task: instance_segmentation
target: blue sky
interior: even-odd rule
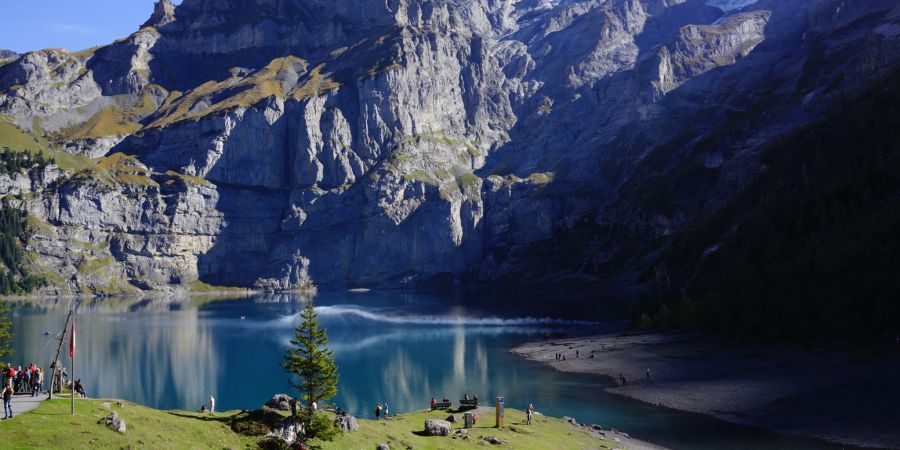
[[[64,48],[75,51],[103,44],[107,44],[119,38],[125,37],[133,32],[150,17],[155,0],[4,0],[2,7],[4,20],[0,30],[0,49],[12,50],[21,53],[28,51],[49,48]],[[173,1],[180,4],[180,0]]]

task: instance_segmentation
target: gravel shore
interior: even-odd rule
[[[611,333],[528,343],[514,348],[513,353],[532,360],[547,363],[561,371],[596,374],[613,378],[617,384],[606,391],[650,403],[680,410],[713,415],[725,420],[758,426],[784,433],[814,437],[845,444],[884,448],[900,448],[900,350],[892,343],[864,349],[827,349],[807,350],[785,347],[748,347],[690,333]],[[565,354],[566,360],[557,362],[555,353]],[[620,374],[625,377],[627,384],[620,383]]]

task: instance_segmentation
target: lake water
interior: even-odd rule
[[[487,400],[502,394],[510,407],[522,409],[530,402],[543,414],[575,417],[580,421],[615,428],[649,441],[681,449],[831,448],[821,442],[775,435],[753,428],[728,424],[705,416],[675,412],[604,393],[602,389],[612,382],[604,378],[562,373],[508,353],[511,346],[550,334],[570,332],[590,322],[610,323],[623,316],[619,301],[604,301],[602,294],[567,294],[534,290],[527,292],[417,294],[390,292],[355,293],[343,292],[320,293],[315,299],[322,327],[326,328],[340,373],[339,395],[332,401],[357,416],[372,418],[375,402],[388,402],[392,414],[427,408],[430,398],[447,396],[456,403],[466,392]],[[213,394],[220,410],[258,407],[276,393],[291,393],[287,376],[279,366],[305,300],[293,295],[264,295],[238,299],[107,299],[82,301],[79,306],[77,372],[91,397],[121,398],[162,409],[197,409]],[[32,361],[48,367],[58,345],[52,335],[63,328],[68,300],[12,304],[11,315],[15,334],[13,362],[24,365]],[[71,366],[65,349],[65,366]]]

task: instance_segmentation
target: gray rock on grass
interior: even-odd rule
[[[354,416],[337,416],[334,421],[334,426],[348,432],[354,432],[358,431],[359,427],[357,420]]]
[[[424,424],[425,428],[425,432],[430,436],[445,436],[449,435],[451,430],[451,426],[450,422],[444,420],[426,419]]]
[[[100,423],[104,423],[110,429],[124,434],[127,428],[125,420],[120,417],[116,412],[112,412],[103,419],[101,419]]]

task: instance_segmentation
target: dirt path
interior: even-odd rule
[[[47,398],[47,394],[41,394],[37,396],[33,397],[29,394],[14,394],[12,401],[12,408],[14,417],[21,414],[28,412],[36,408]]]

